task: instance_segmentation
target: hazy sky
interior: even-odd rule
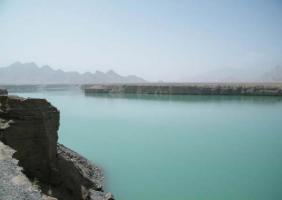
[[[178,81],[195,74],[222,68],[255,68],[271,67],[282,64],[282,0],[174,0],[84,0],[0,0],[0,66],[5,66],[16,61],[27,62],[33,61],[40,65],[47,64],[57,69],[95,72],[97,70],[105,71],[112,69],[123,75],[134,74],[153,81],[160,80]]]

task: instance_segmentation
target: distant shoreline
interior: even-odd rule
[[[15,84],[0,84],[0,88],[4,88],[11,92],[26,92],[49,91],[56,91],[73,90],[82,91],[86,94],[95,94],[99,93],[106,94],[145,94],[168,95],[228,95],[251,96],[282,96],[282,82],[237,82],[231,83],[215,82],[211,83],[199,82],[182,83],[178,82],[173,82],[151,83],[148,82],[144,83],[106,83],[84,84],[25,84],[21,85]]]
[[[104,84],[84,85],[83,87],[86,94],[90,94],[107,93],[112,94],[116,93],[135,94],[145,94],[168,95],[233,95],[256,96],[282,96],[282,83],[280,82],[275,83],[271,82],[266,83],[259,82],[261,83],[155,83],[121,84]]]

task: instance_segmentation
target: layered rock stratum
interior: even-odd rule
[[[0,171],[7,176],[0,176],[0,182],[1,186],[0,195],[0,199],[38,199],[44,198],[50,199],[83,200],[108,200],[113,199],[112,194],[103,192],[104,179],[103,174],[100,168],[94,165],[84,157],[64,146],[57,143],[58,139],[58,134],[60,114],[58,109],[53,106],[45,99],[27,99],[15,96],[8,96],[6,91],[0,89],[0,151],[3,155],[0,154]],[[16,189],[13,185],[13,177],[23,177],[27,176],[29,179],[25,178],[24,184],[17,186],[20,189]],[[36,182],[40,191],[33,188],[31,182]],[[16,196],[9,196],[12,190]],[[30,198],[23,194],[29,195]],[[23,171],[20,170],[22,166]]]

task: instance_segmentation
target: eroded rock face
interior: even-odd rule
[[[16,150],[14,157],[19,160],[19,165],[23,167],[25,174],[32,179],[37,178],[40,182],[40,186],[44,194],[55,197],[58,199],[77,200],[108,200],[113,199],[112,195],[103,192],[103,175],[100,169],[91,163],[85,158],[64,146],[57,143],[58,139],[59,117],[59,111],[47,101],[44,99],[27,99],[14,96],[0,95],[0,141]]]
[[[6,89],[1,89],[0,87],[0,95],[7,95],[8,93]]]
[[[56,148],[58,137],[57,131],[59,127],[59,111],[44,99],[26,99],[18,97],[8,96],[0,96],[0,115],[2,126],[0,129],[0,139],[17,151],[13,156],[19,160],[19,164],[23,167],[26,174],[30,177],[36,177],[43,181],[49,181],[52,170],[55,166],[56,160]]]
[[[64,182],[61,186],[68,191],[74,191],[71,196],[76,197],[73,199],[78,199],[82,196],[85,200],[89,195],[89,190],[99,191],[103,191],[104,179],[101,169],[91,163],[85,158],[77,153],[64,146],[65,145],[58,144],[58,170],[60,171],[59,178],[60,180],[64,180]],[[96,200],[95,197],[91,199]]]

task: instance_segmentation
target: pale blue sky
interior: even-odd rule
[[[35,62],[40,65],[47,64],[57,69],[70,70],[76,70],[81,72],[98,70],[105,71],[112,69],[123,75],[135,74],[153,81],[161,80],[178,81],[199,73],[224,68],[251,68],[258,69],[272,67],[282,64],[282,0],[170,0],[102,0],[98,1],[92,0],[0,0],[0,66],[5,66],[16,61],[27,62]]]

